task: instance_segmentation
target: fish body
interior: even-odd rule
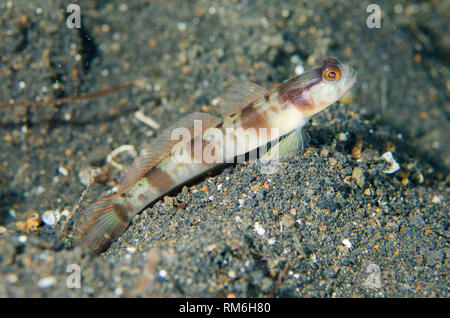
[[[149,144],[137,158],[122,180],[117,194],[104,198],[93,204],[84,211],[80,219],[77,238],[79,245],[88,249],[93,254],[98,254],[107,248],[111,242],[123,233],[135,215],[166,193],[190,180],[223,163],[237,162],[236,157],[244,160],[246,154],[251,153],[258,155],[255,150],[265,148],[269,144],[282,145],[278,141],[299,131],[308,121],[311,116],[332,104],[347,93],[357,80],[356,72],[348,66],[334,59],[330,58],[325,60],[322,66],[300,75],[284,83],[271,92],[251,82],[243,82],[231,87],[221,100],[219,111],[223,114],[223,119],[205,113],[194,113],[187,116],[162,132],[159,137]]]

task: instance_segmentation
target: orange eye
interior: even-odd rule
[[[324,78],[329,81],[334,81],[338,80],[341,76],[341,73],[338,67],[331,65],[325,68],[322,73]]]

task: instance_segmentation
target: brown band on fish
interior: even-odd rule
[[[130,204],[122,204],[116,203],[118,204],[113,204],[112,206],[115,213],[124,224],[127,225],[129,224],[129,212],[132,207]]]
[[[169,173],[160,168],[161,167],[156,166],[151,170],[144,176],[147,180],[148,184],[154,188],[160,193],[164,193],[176,185],[173,180]]]
[[[304,96],[304,92],[308,90],[313,86],[319,83],[322,79],[321,74],[322,68],[317,68],[311,72],[303,74],[284,83],[278,88],[278,95],[279,103],[282,104],[289,102],[295,105],[300,110],[304,109],[308,109],[314,107],[311,102]]]
[[[264,128],[269,129],[271,128],[270,124],[267,121],[265,116],[258,110],[252,107],[248,107],[242,111],[241,118],[241,127],[245,130],[249,129],[250,128],[254,128],[258,132],[260,128]]]
[[[295,98],[293,103],[296,107],[298,109],[302,112],[305,113],[309,113],[307,112],[315,108],[315,104],[303,94],[301,94]]]

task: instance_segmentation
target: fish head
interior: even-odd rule
[[[304,73],[288,81],[280,86],[278,90],[279,98],[281,103],[290,102],[305,115],[310,116],[314,115],[335,102],[347,94],[354,85],[357,80],[357,72],[352,68],[333,58],[326,58],[321,68],[320,67]]]

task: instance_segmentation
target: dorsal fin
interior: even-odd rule
[[[265,89],[257,84],[249,81],[243,81],[229,87],[224,95],[220,98],[219,107],[219,112],[224,116],[231,116],[236,113],[265,96],[270,96],[270,92]]]
[[[188,142],[198,136],[204,131],[209,128],[217,126],[222,120],[214,116],[204,113],[196,112],[183,117],[174,124],[167,128],[156,138],[149,144],[144,149],[141,153],[135,160],[132,166],[128,170],[117,192],[122,193],[126,191],[145,175],[148,171],[157,165],[162,159],[170,154],[174,145],[180,141],[178,140],[171,140],[172,131],[177,128],[185,128],[190,131],[191,139],[184,141]],[[194,120],[202,120],[202,130],[194,130]]]

